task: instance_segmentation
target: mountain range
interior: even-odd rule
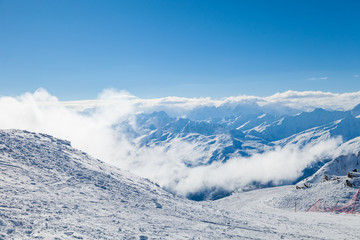
[[[188,112],[182,116],[170,116],[164,111],[137,114],[128,119],[113,126],[120,135],[125,135],[137,149],[149,149],[161,146],[165,152],[171,149],[176,143],[181,142],[190,144],[197,154],[194,158],[193,153],[181,160],[187,167],[193,168],[210,165],[214,163],[225,163],[231,159],[238,158],[246,158],[273,150],[279,147],[295,145],[301,148],[331,139],[340,139],[341,143],[345,143],[354,139],[360,135],[360,105],[348,111],[336,111],[317,108],[309,112],[302,112],[290,108],[285,111],[270,111],[257,105],[227,105],[217,107],[211,106],[199,107]],[[291,181],[259,183],[255,181],[250,184],[259,187],[275,186],[285,184],[293,184],[312,175],[332,158],[317,159],[302,170],[302,174]],[[187,198],[195,200],[216,199],[229,195],[232,191],[220,188],[205,187],[201,191],[187,194]]]

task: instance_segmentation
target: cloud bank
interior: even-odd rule
[[[142,149],[137,158],[132,161],[133,166],[131,168],[135,173],[154,180],[162,186],[182,196],[186,196],[189,194],[196,193],[205,189],[223,189],[229,191],[233,191],[255,182],[263,184],[270,182],[277,184],[288,183],[295,180],[301,176],[303,170],[311,164],[322,159],[332,157],[336,148],[340,145],[342,139],[329,139],[310,146],[310,144],[303,147],[293,144],[282,147],[278,147],[261,154],[255,154],[250,157],[236,157],[229,160],[224,163],[218,162],[214,162],[210,165],[206,165],[195,167],[187,167],[183,160],[195,159],[201,156],[202,153],[197,152],[191,144],[184,142],[174,142],[170,149],[165,150],[160,147],[146,150]]]
[[[153,99],[141,99],[124,91],[104,90],[96,100],[82,101],[62,102],[42,88],[33,93],[26,93],[17,97],[0,97],[0,111],[3,115],[0,119],[0,128],[4,129],[13,128],[45,133],[71,141],[73,146],[82,150],[104,161],[153,180],[162,186],[182,196],[209,188],[222,188],[231,191],[254,181],[264,183],[271,181],[279,183],[293,180],[300,176],[303,169],[317,159],[330,156],[341,140],[333,139],[310,146],[301,147],[296,145],[289,145],[282,148],[278,147],[261,154],[256,154],[248,158],[235,157],[224,163],[214,163],[206,166],[190,167],[185,162],[194,161],[204,156],[204,152],[196,148],[190,143],[175,138],[170,147],[160,146],[149,148],[139,148],[126,137],[118,123],[126,119],[130,119],[135,113],[164,110],[175,116],[185,115],[191,110],[204,106],[216,106],[242,104],[255,104],[260,107],[280,110],[290,108],[305,110],[321,107],[328,109],[350,109],[360,102],[360,92],[338,94],[322,92],[303,92],[289,91],[282,93],[278,93],[268,97],[242,96],[216,100],[208,98],[190,98],[172,97]]]
[[[284,111],[288,108],[295,109],[301,111],[310,111],[316,108],[321,108],[329,110],[350,110],[360,103],[360,91],[348,93],[336,93],[317,91],[304,91],[302,92],[289,90],[284,92],[265,97],[253,96],[247,96],[245,95],[220,99],[202,98],[169,97],[149,99],[142,99],[125,92],[121,92],[122,96],[122,100],[126,100],[139,111],[146,112],[158,111],[163,110],[173,116],[178,116],[185,115],[189,111],[200,107],[211,106],[217,107],[226,105],[230,106],[239,104],[252,105],[258,105],[266,110],[267,107],[273,110]],[[60,102],[64,106],[79,110],[103,107],[108,104],[112,104],[116,102],[116,95],[119,93],[112,89],[104,91],[100,96],[113,95],[112,99],[104,98],[93,100]]]

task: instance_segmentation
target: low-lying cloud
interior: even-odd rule
[[[321,80],[326,80],[329,78],[327,77],[313,77],[306,79],[312,81]]]
[[[0,128],[4,129],[13,128],[45,133],[71,141],[73,146],[82,150],[106,162],[131,171],[141,176],[149,178],[176,193],[183,196],[208,188],[222,188],[231,191],[255,181],[260,183],[273,182],[280,183],[295,180],[301,175],[304,168],[318,159],[329,157],[340,143],[340,139],[332,139],[310,146],[301,147],[296,145],[288,145],[284,147],[278,147],[261,154],[256,154],[248,158],[240,157],[235,157],[224,163],[214,162],[210,165],[191,167],[187,163],[196,161],[207,154],[190,143],[179,139],[172,140],[171,146],[144,147],[140,148],[122,134],[122,129],[117,124],[139,112],[149,112],[161,110],[169,111],[176,116],[186,115],[187,112],[200,106],[220,106],[224,104],[244,103],[248,102],[263,106],[279,105],[289,107],[296,104],[302,108],[325,106],[329,108],[350,108],[360,102],[360,92],[352,93],[338,94],[319,92],[300,92],[290,91],[263,98],[243,96],[239,97],[233,97],[221,100],[213,100],[209,98],[196,98],[192,99],[174,97],[144,100],[136,97],[124,91],[106,90],[102,92],[96,100],[73,102],[62,102],[42,88],[33,93],[26,93],[18,97],[0,97],[0,111],[3,115],[0,119]]]
[[[233,158],[225,163],[214,163],[208,166],[204,166],[188,170],[188,175],[181,180],[175,188],[176,192],[184,195],[189,192],[196,192],[205,187],[212,186],[210,187],[224,188],[229,191],[233,191],[240,187],[243,187],[254,182],[265,184],[269,182],[276,184],[288,183],[295,180],[301,176],[303,169],[318,160],[330,157],[340,142],[338,139],[329,139],[329,140],[310,146],[309,145],[302,148],[296,145],[290,145],[283,147],[278,147],[262,154],[256,154],[247,158]]]
[[[303,175],[302,171],[311,164],[316,162],[333,156],[335,150],[341,142],[341,139],[336,139],[332,138],[312,145],[310,144],[303,147],[295,144],[291,144],[284,147],[279,146],[262,154],[258,153],[248,157],[235,157],[230,159],[224,163],[220,162],[214,162],[209,165],[205,165],[194,167],[188,167],[185,162],[199,159],[204,153],[199,152],[189,143],[181,141],[179,142],[174,141],[170,148],[160,147],[141,149],[137,150],[137,157],[132,160],[130,169],[137,174],[151,179],[158,183],[162,186],[182,196],[199,192],[205,189],[223,189],[227,191],[233,191],[237,189],[253,183],[267,184],[269,182],[276,184],[290,183]]]
[[[139,98],[123,91],[119,92],[110,89],[104,91],[99,99],[93,100],[71,101],[61,102],[62,105],[75,110],[84,110],[84,109],[104,107],[107,105],[112,104],[119,100],[118,97],[127,101],[139,111],[144,112],[165,111],[172,116],[181,116],[185,115],[190,111],[202,107],[207,107],[232,106],[241,104],[251,106],[258,105],[266,111],[284,113],[290,108],[302,111],[310,111],[316,108],[322,108],[328,110],[350,110],[360,103],[360,91],[347,93],[336,93],[317,91],[304,91],[300,92],[291,90],[264,97],[242,95],[229,97],[221,99],[201,98],[169,97],[146,99]],[[107,95],[111,98],[106,98]]]

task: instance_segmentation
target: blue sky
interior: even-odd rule
[[[36,1],[0,0],[0,95],[16,95],[42,87],[63,100],[94,99],[104,88],[124,89],[137,96],[147,98],[169,96],[201,97],[206,96],[217,98],[234,95],[252,95],[265,96],[288,90],[316,90],[336,92],[351,92],[360,90],[360,1],[219,1],[189,1],[185,0],[173,1],[151,0],[141,1],[94,1],[88,0]]]

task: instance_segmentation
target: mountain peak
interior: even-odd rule
[[[360,104],[356,106],[351,110],[352,115],[356,117],[360,115]]]

